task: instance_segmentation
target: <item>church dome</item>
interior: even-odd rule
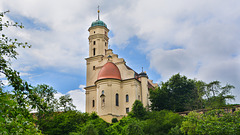
[[[107,28],[107,26],[104,22],[100,20],[95,20],[97,21],[92,22],[91,27],[98,26],[103,26]]]
[[[138,75],[141,77],[147,77],[148,78],[147,74],[144,72],[142,72]]]
[[[113,79],[117,79],[121,80],[121,76],[120,72],[118,68],[115,64],[111,62],[107,62],[102,68],[99,73],[98,76],[97,80],[104,79],[109,79],[109,78]]]

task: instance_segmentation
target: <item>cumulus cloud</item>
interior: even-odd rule
[[[88,16],[84,16],[86,8],[85,7],[91,7],[88,2],[84,2],[77,4],[78,1],[71,1],[60,3],[57,1],[37,1],[33,2],[28,0],[22,1],[15,0],[17,1],[2,1],[0,9],[7,10],[11,10],[11,14],[16,16],[22,16],[22,19],[29,19],[26,21],[34,21],[30,23],[39,22],[44,25],[47,29],[37,29],[26,26],[23,30],[14,29],[10,30],[9,35],[14,35],[22,41],[27,41],[33,45],[30,51],[19,49],[19,58],[17,62],[15,62],[13,66],[20,68],[26,66],[31,65],[31,68],[50,68],[48,67],[54,68],[58,71],[63,72],[76,72],[80,69],[84,70],[84,63],[85,65],[84,57],[86,57],[88,53],[88,42],[86,36],[88,34],[87,29],[89,26]],[[19,5],[17,7],[12,5]]]
[[[69,96],[73,99],[73,103],[76,107],[76,109],[82,112],[85,112],[85,91],[84,89],[85,85],[81,85],[80,84],[79,89],[71,90],[66,93],[66,94],[71,95]],[[62,92],[57,92],[55,95],[55,96],[58,100],[60,97],[66,95],[61,93]]]
[[[209,82],[209,81],[218,80],[224,84],[228,83],[233,84],[236,88],[232,93],[237,96],[236,104],[240,102],[239,91],[240,86],[238,81],[240,76],[240,66],[239,62],[240,48],[240,40],[238,36],[240,34],[239,19],[240,15],[239,10],[235,5],[237,1],[226,2],[222,1],[209,2],[203,1],[199,2],[194,1],[190,2],[191,6],[179,3],[172,7],[168,4],[172,2],[161,3],[170,9],[161,9],[162,12],[158,12],[160,17],[156,17],[156,19],[147,19],[150,20],[154,20],[153,25],[156,27],[149,27],[151,22],[144,23],[144,20],[140,21],[142,22],[141,32],[139,36],[146,39],[148,42],[147,47],[146,45],[142,45],[150,61],[150,67],[158,72],[162,76],[161,80],[164,81],[172,75],[176,73],[180,73],[191,78],[197,78]],[[217,2],[219,6],[215,6]],[[163,19],[162,22],[159,18]]]

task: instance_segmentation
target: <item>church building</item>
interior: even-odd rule
[[[126,116],[128,112],[130,112],[133,104],[136,100],[140,100],[146,108],[150,105],[149,96],[149,89],[157,86],[157,84],[154,84],[152,80],[150,80],[145,72],[138,73],[126,65],[124,58],[119,58],[117,54],[114,54],[112,49],[109,49],[109,39],[108,34],[109,30],[104,22],[99,19],[99,9],[98,12],[98,19],[92,23],[89,29],[88,28],[89,34],[89,56],[86,60],[87,69],[86,78],[86,88],[85,86],[86,94],[86,112],[90,113],[95,112],[102,118],[107,122],[111,122],[112,118],[120,119],[124,116]]]

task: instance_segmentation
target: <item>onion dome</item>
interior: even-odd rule
[[[97,80],[104,79],[117,79],[121,80],[121,76],[120,72],[118,68],[115,64],[111,62],[107,62],[102,68],[99,73],[98,76]]]
[[[95,20],[97,21],[92,22],[91,27],[98,26],[103,26],[107,28],[107,26],[104,22],[100,20]]]
[[[107,26],[104,22],[100,20],[100,14],[99,5],[98,8],[98,19],[96,21],[92,22],[91,27],[98,26],[103,26],[107,28]]]

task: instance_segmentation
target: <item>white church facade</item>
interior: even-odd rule
[[[111,122],[112,118],[120,119],[124,116],[126,116],[128,112],[130,112],[133,104],[135,100],[140,100],[146,108],[150,105],[149,96],[149,89],[158,86],[151,81],[145,72],[138,73],[126,65],[126,61],[122,58],[118,58],[118,55],[113,53],[113,49],[109,49],[109,45],[108,43],[109,39],[108,34],[109,30],[106,24],[98,18],[99,19],[93,22],[88,30],[89,32],[89,56],[86,60],[87,69],[86,78],[86,88],[85,86],[86,94],[86,112],[90,113],[95,112],[102,118],[107,122]]]

